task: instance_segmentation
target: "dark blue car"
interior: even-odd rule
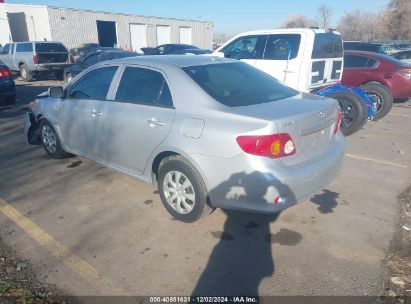
[[[15,89],[15,84],[12,78],[12,76],[10,71],[6,65],[0,64],[0,105],[14,105],[15,103],[16,96]]]

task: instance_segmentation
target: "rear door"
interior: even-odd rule
[[[223,55],[227,58],[235,59],[243,61],[253,66],[256,66],[257,60],[262,58],[266,42],[267,42],[268,35],[251,35],[247,36],[243,36],[236,39],[219,51],[225,54]]]
[[[316,33],[314,39],[313,49],[311,57],[312,61],[311,66],[311,76],[308,81],[307,88],[312,87],[322,86],[326,84],[334,83],[340,80],[342,75],[343,61],[343,48],[341,35],[333,33]]]
[[[359,86],[370,80],[370,74],[374,72],[375,69],[378,65],[378,61],[374,59],[365,56],[350,54],[346,54],[344,57],[344,71],[342,81],[345,85],[350,86]]]
[[[16,67],[19,67],[19,63],[22,62],[26,63],[29,67],[31,69],[35,68],[34,67],[33,56],[33,43],[30,42],[26,43],[19,43],[15,44],[13,49],[11,50],[14,51],[13,64],[16,69],[19,69]]]
[[[133,66],[126,66],[119,82],[118,87],[112,97],[115,101],[107,103],[107,112],[98,131],[98,137],[106,139],[98,146],[98,157],[105,162],[135,174],[142,174],[150,155],[155,149],[166,137],[170,130],[175,113],[172,101],[170,90],[165,77],[161,71]]]
[[[98,154],[98,145],[100,140],[107,140],[98,138],[98,131],[102,122],[107,115],[107,96],[114,76],[119,66],[104,66],[90,71],[72,84],[67,88],[66,97],[60,104],[59,111],[59,124],[63,143],[64,143],[68,150],[76,154],[84,155],[91,158],[95,158]]]
[[[298,84],[301,65],[303,58],[303,49],[299,46],[304,44],[305,38],[305,34],[296,34],[275,34],[269,35],[265,48],[264,53],[261,60],[257,60],[256,67],[281,81],[285,84],[293,88],[298,89]]]

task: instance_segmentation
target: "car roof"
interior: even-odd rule
[[[192,56],[170,55],[164,55],[160,56],[152,55],[146,55],[148,56],[129,57],[110,61],[110,63],[133,64],[143,64],[148,65],[159,68],[165,67],[176,66],[182,68],[191,66],[206,65],[211,64],[232,63],[239,62],[238,60],[209,56]]]
[[[340,35],[339,31],[332,30],[313,28],[285,28],[283,29],[273,29],[259,30],[244,32],[237,35],[235,36],[254,35],[272,34],[291,33],[329,33],[329,32]]]

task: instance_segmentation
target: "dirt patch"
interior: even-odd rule
[[[0,240],[0,303],[4,304],[19,303],[35,304],[39,303],[46,304],[62,303],[69,304],[79,303],[73,298],[68,296],[63,292],[57,289],[54,285],[44,284],[38,281],[34,273],[31,269],[29,262],[19,259],[13,251]]]
[[[387,276],[385,284],[385,296],[387,296],[385,303],[408,303],[411,299],[411,185],[407,190],[400,195],[398,199],[400,208],[399,223],[393,239],[390,244],[384,263],[386,268]]]

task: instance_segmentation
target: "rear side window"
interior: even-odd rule
[[[86,99],[101,100],[105,100],[113,78],[115,74],[118,67],[116,66],[111,66],[109,67],[104,67],[93,70],[86,74],[73,85],[70,89],[68,97],[74,99]]]
[[[266,35],[257,35],[253,36],[247,36],[241,37],[235,40],[222,49],[222,51],[226,58],[230,58],[239,60],[240,59],[255,59],[262,58],[263,53],[265,44],[268,36]]]
[[[10,49],[10,44],[6,44],[3,49],[2,48],[1,54],[8,54]]]
[[[341,35],[330,33],[319,33],[315,35],[313,50],[312,55],[312,59],[333,58],[338,58],[343,57],[343,48],[342,39]]]
[[[45,53],[64,52],[68,52],[67,50],[62,44],[58,43],[36,43],[36,52],[40,53],[44,52]]]
[[[200,87],[216,100],[222,104],[231,107],[246,106],[271,102],[297,95],[297,91],[283,85],[277,80],[265,73],[243,62],[234,63],[216,64],[187,67],[183,69]]]
[[[268,38],[264,54],[264,59],[275,60],[285,60],[292,59],[297,57],[300,45],[301,35],[297,34],[278,34],[274,35],[270,35]]]
[[[16,52],[33,52],[33,47],[32,43],[20,43],[16,45]]]
[[[372,58],[364,57],[366,56],[350,55],[345,55],[344,58],[344,67],[347,68],[373,68],[377,66],[378,65],[378,61]]]
[[[126,67],[123,74],[117,90],[116,101],[137,104],[154,105],[171,107],[172,105],[171,95],[166,81],[161,73],[148,69],[132,67]]]

